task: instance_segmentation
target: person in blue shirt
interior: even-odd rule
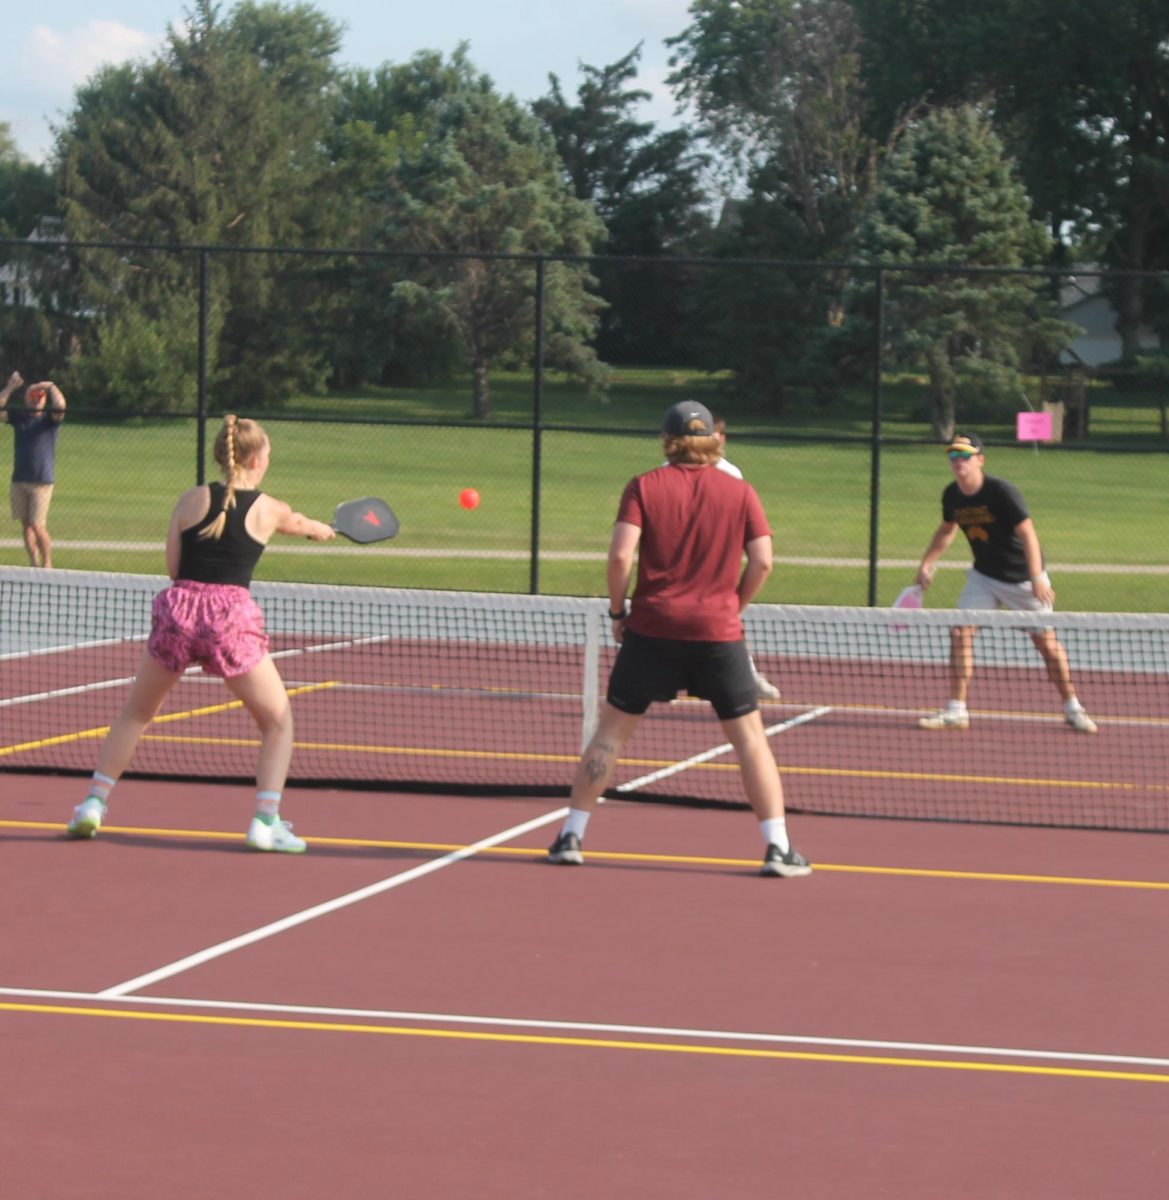
[[[0,418],[12,426],[14,434],[14,464],[10,488],[11,516],[21,522],[24,543],[32,567],[52,567],[52,546],[47,520],[55,479],[55,455],[57,435],[65,415],[66,399],[52,380],[31,384],[25,388],[24,407],[8,409],[8,400],[25,382],[19,372],[13,372],[0,392]]]

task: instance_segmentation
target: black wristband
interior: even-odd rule
[[[622,610],[616,613],[612,611],[608,612],[609,620],[618,621],[626,619],[627,613],[623,607]]]

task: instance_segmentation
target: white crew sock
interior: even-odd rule
[[[583,841],[591,813],[584,810],[570,808],[561,831],[562,834],[574,834]]]
[[[791,848],[787,832],[785,817],[779,817],[762,820],[759,824],[765,845],[775,845],[785,853]]]

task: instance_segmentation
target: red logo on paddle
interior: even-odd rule
[[[371,510],[367,510],[363,515],[362,520],[366,523],[376,526],[380,526],[381,522],[376,513]]]

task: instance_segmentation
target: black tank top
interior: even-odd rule
[[[223,506],[227,488],[223,483],[213,482],[208,485],[212,499],[207,516],[194,526],[181,532],[181,553],[177,579],[249,587],[254,569],[266,546],[252,538],[245,528],[246,514],[262,493],[258,490],[235,490],[235,507],[227,511],[225,527],[219,539],[208,538],[200,539],[197,534],[215,521]]]

